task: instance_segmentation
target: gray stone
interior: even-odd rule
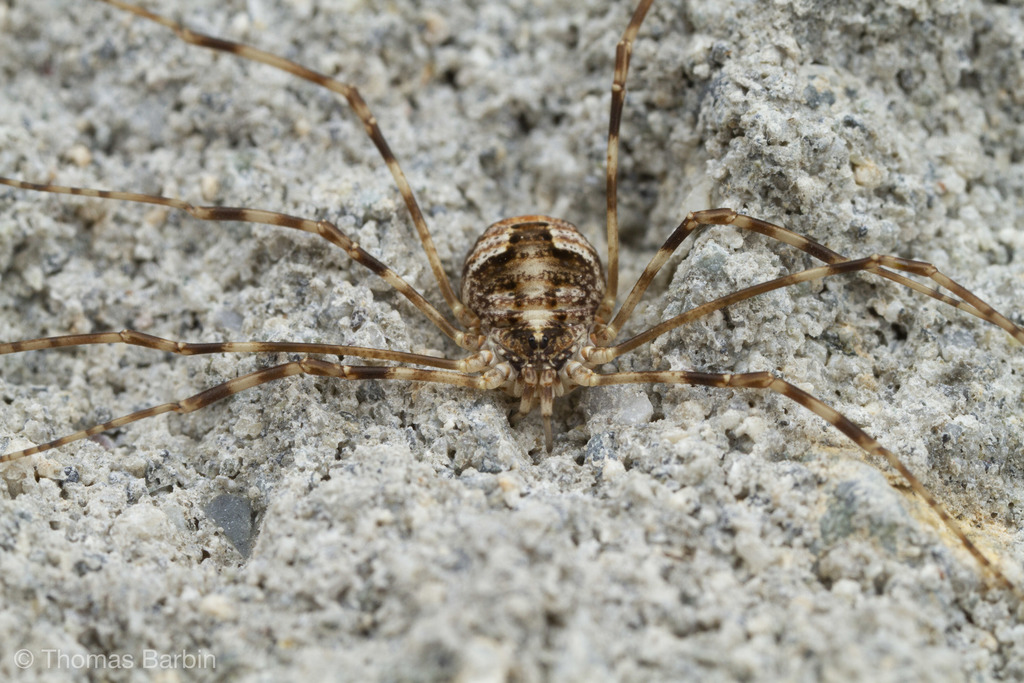
[[[260,387],[190,415],[155,418],[0,469],[0,675],[7,681],[80,677],[72,662],[109,667],[97,678],[131,678],[110,657],[189,654],[217,660],[167,660],[184,678],[262,680],[984,680],[1024,675],[1019,599],[985,586],[988,576],[899,478],[813,414],[780,396],[665,385],[558,402],[554,453],[545,454],[538,416],[508,425],[515,400],[445,387],[295,378]],[[1024,272],[1023,28],[1019,8],[978,2],[656,2],[635,46],[622,134],[623,294],[686,211],[725,205],[789,227],[852,257],[878,252],[929,261],[1020,323]],[[338,98],[270,69],[185,45],[165,30],[97,3],[44,1],[0,6],[0,174],[29,180],[152,193],[332,220],[436,303],[444,305],[392,180],[358,121]],[[252,43],[358,85],[410,180],[452,277],[481,229],[504,216],[537,212],[572,220],[603,250],[605,137],[614,48],[634,7],[621,2],[204,2],[181,0],[158,8],[198,29]],[[617,360],[618,369],[689,368],[720,372],[774,371],[833,405],[901,456],[1006,574],[1021,584],[1024,352],[1001,330],[892,283],[859,274],[777,291],[711,316]],[[399,295],[321,239],[279,228],[203,223],[155,208],[2,189],[0,199],[0,340],[132,328],[169,338],[319,341],[456,355],[459,351]],[[0,436],[11,451],[156,403],[175,400],[288,357],[174,357],[144,349],[98,346],[0,357]],[[712,228],[670,261],[631,321],[626,336],[709,299],[811,264],[810,258],[759,236]],[[248,503],[257,526],[248,558],[227,537],[207,505],[222,496]],[[22,648],[35,662],[18,669]]]

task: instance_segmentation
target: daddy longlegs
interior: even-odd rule
[[[395,380],[438,383],[479,390],[502,390],[519,399],[519,417],[540,406],[547,451],[553,448],[551,421],[553,401],[579,386],[664,383],[740,389],[763,389],[783,395],[821,417],[867,453],[885,459],[999,584],[1022,594],[967,536],[960,526],[901,460],[855,423],[814,396],[770,372],[716,373],[689,371],[599,371],[595,369],[637,349],[669,331],[752,297],[796,284],[864,271],[907,287],[1005,330],[1013,338],[1024,344],[1024,330],[929,263],[881,254],[851,259],[787,229],[724,207],[690,212],[657,251],[618,308],[619,236],[617,193],[619,133],[633,44],[653,0],[641,0],[616,47],[606,158],[607,277],[595,250],[571,223],[541,214],[498,220],[484,231],[466,258],[458,294],[447,275],[413,191],[358,88],[258,48],[196,32],[158,14],[118,0],[100,0],[116,8],[166,27],[187,43],[268,65],[341,95],[360,122],[395,180],[451,318],[432,304],[396,272],[363,249],[333,223],[264,210],[193,205],[179,199],[130,192],[89,189],[0,178],[2,184],[24,190],[91,197],[154,205],[184,211],[200,221],[230,221],[278,226],[319,235],[394,288],[468,355],[455,359],[380,349],[327,344],[248,341],[212,343],[194,343],[160,338],[137,330],[69,335],[0,343],[0,354],[96,344],[127,344],[182,355],[222,353],[292,353],[306,357],[239,376],[189,397],[131,413],[42,444],[0,456],[4,464],[163,413],[189,413],[253,387],[301,374],[352,380]],[[778,240],[825,264],[751,286],[683,312],[625,341],[615,341],[654,278],[684,240],[710,226],[730,226]],[[346,365],[309,356],[344,356],[394,363],[390,365]],[[929,286],[906,276],[915,275],[932,282]]]

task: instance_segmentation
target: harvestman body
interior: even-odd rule
[[[186,42],[266,64],[322,86],[345,97],[389,168],[410,214],[445,302],[458,324],[454,324],[401,277],[356,244],[333,224],[255,209],[194,206],[175,198],[38,184],[0,177],[0,184],[30,190],[154,204],[182,210],[201,220],[226,220],[274,225],[318,234],[392,285],[469,355],[459,360],[379,349],[323,344],[268,342],[192,343],[168,340],[133,330],[46,338],[0,344],[0,354],[101,343],[124,343],[185,355],[216,353],[279,352],[358,357],[426,367],[349,365],[308,358],[252,372],[182,400],[139,411],[40,445],[0,456],[0,464],[54,448],[133,422],[168,412],[187,413],[247,389],[293,375],[308,374],[351,380],[379,379],[434,382],[482,390],[501,389],[520,399],[520,415],[540,406],[547,450],[552,448],[551,416],[554,399],[577,387],[633,383],[663,383],[765,389],[782,394],[822,417],[871,455],[883,456],[959,538],[963,546],[1004,586],[1012,586],[898,457],[851,421],[815,397],[767,372],[727,374],[682,371],[596,372],[599,367],[673,329],[740,301],[793,284],[864,270],[911,288],[1001,328],[1024,344],[1024,330],[928,263],[879,254],[852,260],[791,231],[729,209],[712,209],[689,213],[655,254],[614,316],[618,286],[618,240],[617,195],[618,138],[632,45],[653,0],[641,0],[617,47],[611,101],[606,172],[608,267],[605,279],[597,252],[571,223],[540,215],[508,218],[488,227],[465,260],[459,297],[444,270],[413,192],[369,109],[355,87],[256,48],[193,32],[166,18],[117,0],[101,1],[169,28]],[[613,343],[654,277],[678,246],[700,227],[726,225],[763,234],[805,252],[825,265],[784,276],[705,303],[620,343]],[[897,270],[930,279],[936,288],[911,280]]]

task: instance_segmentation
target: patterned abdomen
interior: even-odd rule
[[[561,323],[591,325],[604,292],[605,282],[599,257],[590,243],[569,222],[545,216],[523,216],[503,220],[492,225],[481,235],[466,259],[462,275],[461,297],[464,303],[483,320],[485,328],[533,327]]]

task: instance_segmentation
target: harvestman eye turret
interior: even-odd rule
[[[0,344],[0,354],[93,344],[123,343],[184,355],[219,353],[302,353],[307,357],[237,377],[190,397],[135,412],[37,446],[0,456],[0,464],[51,449],[137,421],[169,412],[188,413],[258,385],[302,374],[353,380],[373,379],[439,383],[480,390],[502,390],[520,399],[519,413],[525,415],[539,405],[548,452],[553,448],[551,417],[554,400],[577,387],[646,383],[698,385],[736,389],[766,389],[789,398],[827,421],[867,453],[885,458],[1001,585],[1011,585],[900,459],[853,422],[812,395],[765,371],[735,374],[680,371],[600,372],[598,368],[670,331],[740,301],[798,283],[864,271],[903,285],[1000,328],[1024,344],[1024,330],[928,263],[883,254],[851,259],[782,227],[724,208],[696,211],[687,215],[655,254],[616,312],[619,263],[617,201],[618,138],[633,44],[653,0],[641,0],[617,46],[612,84],[606,166],[607,274],[605,278],[597,251],[573,225],[556,217],[533,215],[502,219],[486,229],[471,250],[462,269],[461,293],[457,295],[442,265],[425,220],[409,184],[367,104],[353,86],[257,48],[195,32],[140,7],[115,0],[101,1],[172,30],[184,41],[279,69],[340,94],[348,103],[390,171],[407,208],[453,322],[392,269],[369,254],[332,223],[255,209],[195,206],[178,199],[127,192],[86,189],[0,178],[2,184],[27,190],[153,204],[180,210],[204,221],[234,221],[278,226],[316,234],[337,246],[397,290],[467,354],[460,360],[371,348],[324,344],[261,342],[192,343],[164,339],[134,330],[43,338]],[[614,341],[657,273],[685,239],[707,226],[728,226],[759,233],[802,251],[824,264],[737,291],[671,318],[627,340]],[[355,366],[308,357],[316,355],[341,356],[393,362],[387,366]],[[907,277],[904,273],[931,280],[933,287]]]

